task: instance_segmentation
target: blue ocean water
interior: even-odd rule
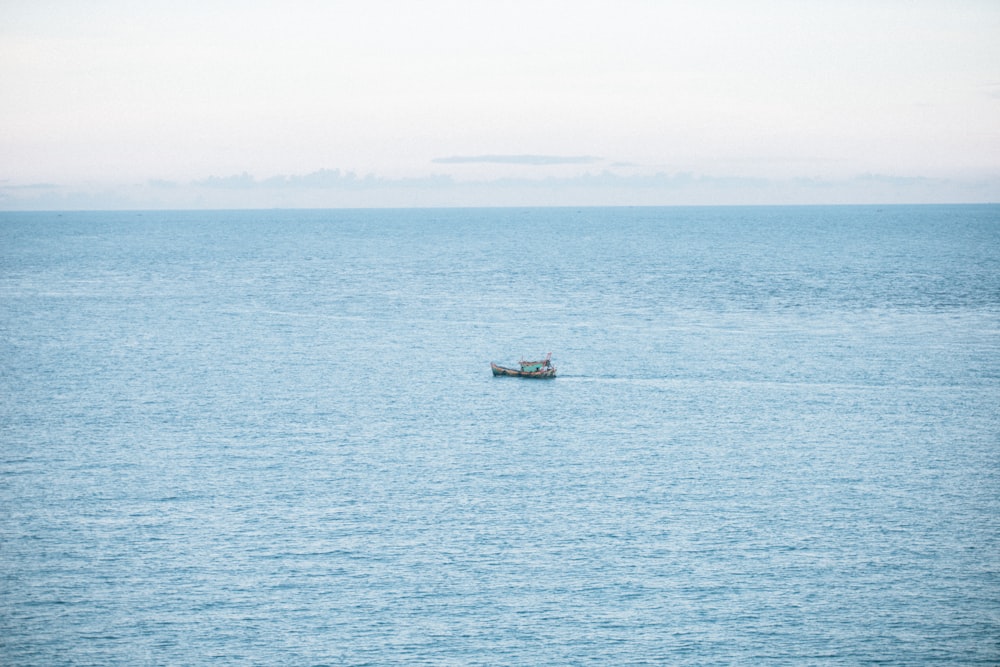
[[[586,665],[693,664],[997,664],[1000,660],[1000,206],[671,208],[1,213],[0,228],[0,660],[4,664]],[[492,377],[488,365],[550,352],[560,376],[551,382]]]

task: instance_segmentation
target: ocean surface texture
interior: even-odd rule
[[[1000,661],[1000,206],[677,208],[1,213],[0,226],[0,663],[7,665],[405,665],[996,664]],[[489,365],[551,353],[560,377],[547,381],[492,377]]]

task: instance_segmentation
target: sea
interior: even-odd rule
[[[1000,205],[47,212],[0,212],[0,663],[7,665],[1000,665]],[[510,365],[551,354],[558,378],[537,380],[491,376],[490,361]]]

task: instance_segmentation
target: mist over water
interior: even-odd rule
[[[460,664],[997,663],[1000,653],[1000,206],[901,206],[139,212],[0,214],[0,661],[9,664]],[[560,377],[546,382],[492,377],[488,363],[542,357],[551,350]]]

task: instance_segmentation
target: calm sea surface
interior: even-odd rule
[[[62,213],[0,213],[0,663],[7,665],[360,665],[997,664],[1000,660],[1000,206],[531,209]],[[560,373],[552,382],[491,377],[489,364],[549,353]]]

